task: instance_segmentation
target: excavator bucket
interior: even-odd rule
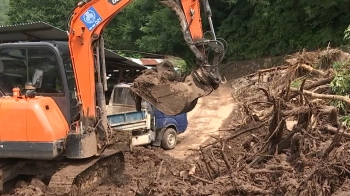
[[[184,78],[181,78],[175,70],[173,66],[170,61],[165,61],[160,64],[154,69],[150,69],[146,70],[139,76],[135,79],[131,90],[144,100],[146,101],[165,114],[171,116],[189,112],[196,106],[198,98],[210,94],[214,89],[210,86],[205,86],[193,78],[193,73],[192,73]]]

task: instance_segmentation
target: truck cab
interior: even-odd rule
[[[134,136],[133,145],[138,145],[151,144],[154,146],[159,146],[167,150],[175,148],[177,141],[177,135],[183,133],[188,127],[187,113],[174,116],[170,116],[166,115],[145,101],[141,100],[141,111],[137,111],[136,104],[136,100],[134,95],[130,88],[133,83],[121,83],[114,86],[107,108],[107,115],[111,126],[115,128],[127,127],[131,126],[135,133]],[[146,139],[139,143],[136,138],[140,137],[144,134]],[[139,130],[140,126],[142,130]]]

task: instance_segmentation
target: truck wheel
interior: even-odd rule
[[[164,132],[161,143],[161,147],[166,150],[174,149],[177,143],[177,134],[175,130],[176,129],[171,128],[167,128]]]

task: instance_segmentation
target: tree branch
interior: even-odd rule
[[[304,90],[303,91],[304,94],[313,97],[311,98],[327,99],[331,99],[345,102],[350,105],[350,98],[346,97],[347,96],[335,95],[324,94],[314,93],[310,91]],[[300,93],[300,90],[296,89],[297,88],[292,88],[290,89],[294,92]]]

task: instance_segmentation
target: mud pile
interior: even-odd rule
[[[192,77],[188,76],[185,83],[185,78],[181,78],[179,74],[175,70],[173,64],[169,61],[164,61],[156,66],[156,68],[143,71],[134,81],[132,87],[131,85],[131,90],[139,96],[135,96],[140,100],[141,98],[149,103],[165,114],[168,115],[177,115],[182,113],[191,111],[195,105],[197,101],[197,97],[207,94],[211,92],[211,88],[198,87],[198,82],[194,82]]]
[[[121,195],[125,196],[146,195],[189,195],[200,193],[205,193],[207,189],[203,183],[198,183],[196,179],[192,179],[190,184],[188,181],[188,171],[190,171],[193,166],[190,162],[182,161],[165,154],[163,150],[159,148],[149,147],[137,147],[131,152],[125,152],[126,165],[123,173],[118,173],[112,174],[110,178],[106,179],[103,184],[91,191],[83,194],[86,195]],[[27,176],[25,177],[21,177],[12,190],[7,195],[28,196],[32,196],[54,194],[47,190],[49,179],[43,178],[38,176],[34,177]]]
[[[134,80],[134,83],[135,87],[142,89],[147,88],[151,86],[157,86],[155,85],[165,84],[173,82],[181,81],[181,78],[177,73],[174,68],[174,65],[169,61],[165,61],[154,67],[156,68],[143,70],[139,76]]]
[[[123,174],[117,174],[102,185],[94,190],[90,195],[107,195],[112,193],[118,195],[174,195],[172,194],[181,195],[184,189],[181,176],[182,173],[190,169],[191,165],[167,155],[159,148],[147,147],[149,148],[139,147],[130,152],[126,153],[126,167]]]

